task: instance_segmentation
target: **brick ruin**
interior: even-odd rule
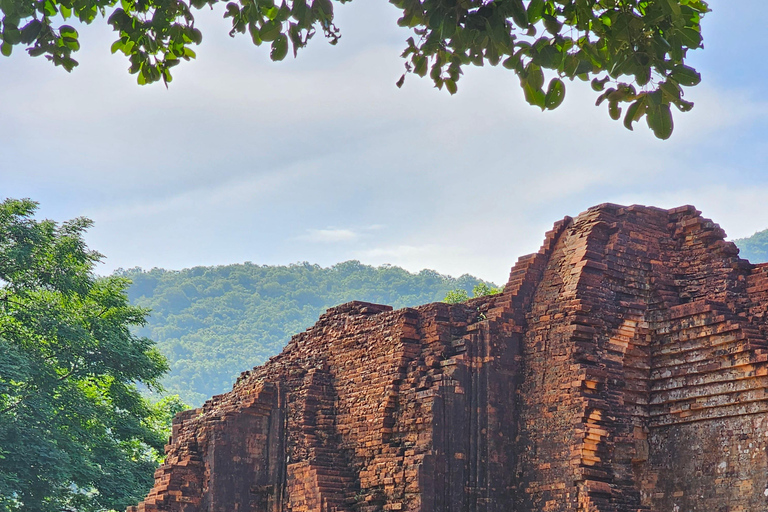
[[[502,294],[453,305],[437,303],[394,311],[388,306],[354,302],[328,310],[313,327],[293,338],[282,353],[264,365],[242,374],[232,390],[176,417],[165,464],[156,471],[155,485],[144,502],[128,511],[221,512],[256,511],[329,512],[417,511],[506,512],[751,512],[768,510],[768,265],[753,265],[741,258],[720,227],[689,206],[668,210],[605,204],[556,223],[539,252],[519,259]]]

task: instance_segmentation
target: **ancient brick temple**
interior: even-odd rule
[[[768,265],[753,265],[741,258],[722,230],[690,206],[667,210],[606,204],[557,223],[538,253],[519,259],[502,294],[453,305],[438,303],[395,311],[386,306],[355,302],[330,309],[312,328],[294,337],[283,352],[264,365],[241,375],[232,391],[176,417],[166,463],[156,473],[156,484],[145,501],[130,511],[234,512],[238,511],[349,512],[395,511],[616,512],[756,512],[768,510]]]

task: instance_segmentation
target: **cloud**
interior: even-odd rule
[[[382,224],[370,224],[358,229],[329,227],[324,229],[307,229],[305,234],[295,237],[297,240],[321,243],[337,243],[356,242],[369,238],[387,227]]]

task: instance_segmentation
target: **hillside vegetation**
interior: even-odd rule
[[[748,260],[753,263],[759,263],[768,262],[768,229],[763,231],[755,233],[752,237],[734,240],[734,242],[740,250],[740,257]]]
[[[469,275],[453,278],[428,269],[415,274],[394,266],[371,267],[356,261],[348,261],[326,268],[306,263],[284,266],[263,266],[249,263],[212,267],[197,267],[180,271],[131,269],[117,272],[133,281],[127,292],[132,305],[152,308],[148,323],[136,333],[155,340],[159,349],[168,359],[172,371],[162,381],[168,393],[177,394],[188,404],[199,405],[210,396],[228,391],[239,373],[263,362],[280,351],[291,336],[310,327],[327,308],[353,300],[359,300],[392,305],[398,308],[442,300],[449,291],[458,289],[470,291],[483,281]]]

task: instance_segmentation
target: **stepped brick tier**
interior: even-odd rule
[[[743,261],[720,227],[689,206],[669,210],[604,204],[557,223],[538,253],[519,259],[502,294],[453,305],[438,303],[395,311],[387,306],[354,302],[328,310],[313,327],[293,338],[282,353],[262,366],[242,374],[232,390],[176,417],[165,463],[156,473],[156,484],[144,502],[128,511],[297,512],[449,511],[562,512],[751,512],[768,511],[768,267]]]

